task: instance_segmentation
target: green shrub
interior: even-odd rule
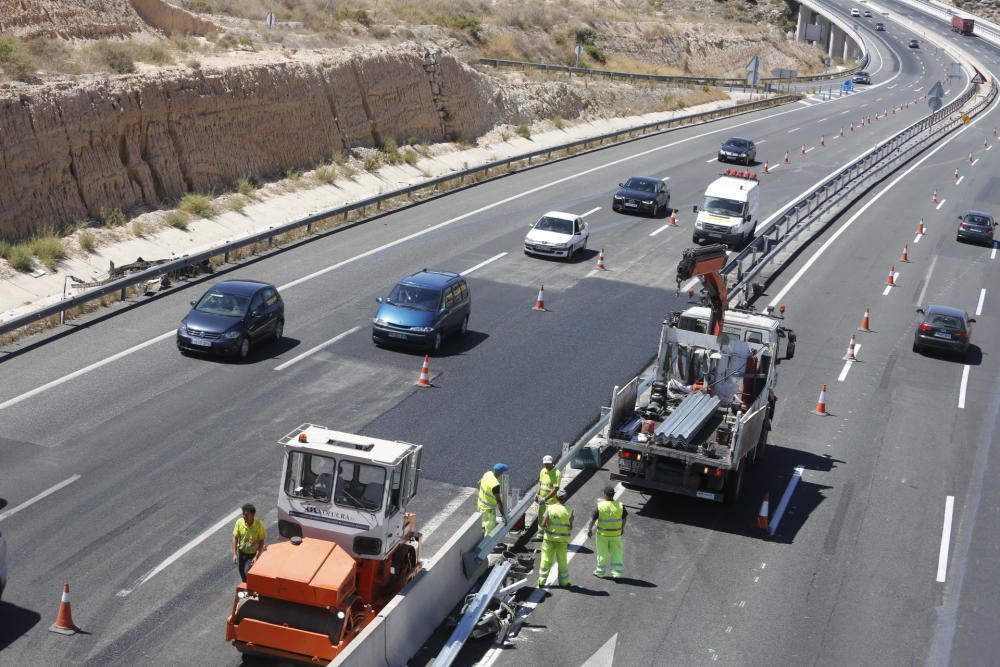
[[[411,147],[415,146],[419,143],[419,139],[415,136],[411,136],[406,139],[406,145],[411,146]]]
[[[560,130],[564,129],[565,123],[564,119],[560,115],[556,115],[552,120],[553,124],[555,128]]]
[[[583,45],[593,45],[594,41],[597,36],[597,32],[591,26],[581,26],[574,31],[576,43]]]
[[[180,201],[178,207],[181,210],[192,215],[207,218],[212,217],[215,213],[215,209],[213,204],[209,197],[201,194],[190,193],[183,196]]]
[[[141,238],[146,236],[150,233],[151,229],[149,224],[139,219],[134,219],[131,224],[131,230],[133,235]]]
[[[128,45],[124,43],[102,40],[95,45],[96,51],[103,66],[108,70],[112,72],[122,74],[135,72],[135,67],[132,52]]]
[[[6,258],[11,249],[12,245],[7,241],[0,239],[0,258]]]
[[[346,164],[347,160],[347,155],[342,151],[336,151],[331,157],[331,161],[338,166],[342,166]]]
[[[248,198],[242,195],[234,195],[230,200],[228,205],[229,205],[230,210],[242,214],[249,201]]]
[[[168,212],[165,218],[166,225],[184,231],[188,230],[190,222],[190,217],[186,212],[178,210]]]
[[[96,249],[97,241],[96,235],[88,229],[82,229],[78,235],[78,242],[82,250],[91,254]]]
[[[600,64],[607,64],[607,56],[600,47],[592,44],[584,45],[584,50],[591,59]]]
[[[357,173],[356,169],[351,163],[345,163],[341,166],[341,170],[345,178],[354,181],[356,177]]]
[[[478,17],[461,13],[450,15],[446,20],[446,24],[454,28],[464,31],[477,41],[480,39],[481,22]]]
[[[525,124],[520,124],[515,129],[515,133],[524,138],[530,140],[531,136],[531,132],[529,127]]]
[[[390,138],[385,141],[380,149],[383,155],[385,162],[389,164],[397,164],[403,160],[397,143],[395,140]]]
[[[382,165],[381,160],[377,154],[373,153],[369,153],[364,157],[363,164],[365,170],[371,172],[377,171]]]
[[[51,270],[55,267],[56,263],[67,256],[65,248],[60,238],[53,236],[44,236],[33,240],[30,244],[30,250],[32,254],[36,256],[41,263]]]
[[[296,182],[300,179],[301,175],[301,171],[294,169],[288,169],[285,171],[284,178]]]
[[[419,154],[415,150],[411,149],[406,149],[403,153],[403,159],[406,164],[412,166],[416,164],[419,158]]]
[[[108,227],[118,226],[123,225],[126,221],[126,217],[124,211],[120,208],[101,207],[99,213],[99,217],[102,225]]]
[[[24,244],[18,244],[10,247],[5,256],[7,260],[15,270],[23,272],[30,272],[34,267],[34,260],[28,246]]]
[[[253,196],[257,188],[256,184],[248,177],[241,177],[237,183],[237,191],[244,196]]]
[[[338,175],[336,166],[332,165],[325,165],[318,168],[315,172],[315,177],[318,182],[330,184],[336,181]]]

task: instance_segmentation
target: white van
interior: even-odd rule
[[[694,211],[697,215],[693,237],[693,241],[700,244],[705,240],[724,243],[735,248],[743,248],[753,239],[759,210],[759,184],[756,173],[732,169],[727,169],[722,176],[711,183],[706,190],[704,200],[700,210],[698,206],[694,206]]]

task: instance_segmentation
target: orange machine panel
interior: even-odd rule
[[[263,596],[312,606],[338,608],[355,590],[355,561],[349,554],[332,542],[304,537],[301,543],[283,542],[267,546],[254,563],[247,577],[247,589]]]

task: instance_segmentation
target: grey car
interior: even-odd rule
[[[865,84],[871,84],[870,74],[865,71],[859,71],[854,74],[852,79],[854,83]]]
[[[917,312],[924,315],[914,334],[913,351],[919,353],[929,349],[935,349],[959,353],[963,355],[969,350],[972,324],[977,320],[970,318],[966,311],[948,306],[932,305],[926,309],[918,308]]]
[[[956,241],[968,241],[992,245],[994,241],[994,229],[997,224],[992,215],[986,212],[970,210],[964,215],[958,217],[959,223],[956,236]]]

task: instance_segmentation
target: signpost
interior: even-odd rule
[[[753,87],[759,83],[760,79],[760,58],[757,56],[752,56],[746,65],[745,69],[747,76],[747,83],[750,87],[750,96],[749,101],[752,101],[753,91]]]
[[[273,28],[276,22],[275,15],[273,11],[269,11],[266,15],[265,20],[265,24],[267,28]]]
[[[944,94],[943,86],[940,81],[937,81],[927,94],[928,96],[928,106],[932,111],[936,111],[942,107],[942,98]]]
[[[575,55],[575,63],[574,67],[579,67],[579,63],[580,57],[583,52],[583,47],[581,44],[577,44],[574,49]]]

